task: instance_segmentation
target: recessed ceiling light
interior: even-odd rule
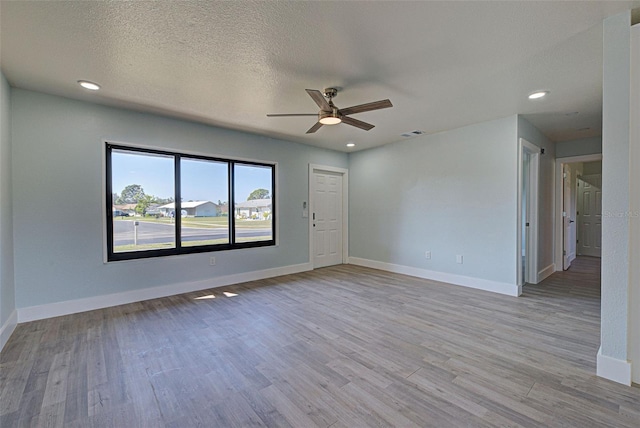
[[[79,80],[78,82],[80,85],[81,86],[86,89],[96,91],[100,89],[100,85],[96,84],[96,83],[84,80]]]
[[[537,91],[530,94],[529,94],[528,98],[531,99],[537,99],[541,98],[545,96],[550,92],[548,91]]]
[[[348,143],[345,145],[348,147],[355,147],[356,144],[352,142]]]

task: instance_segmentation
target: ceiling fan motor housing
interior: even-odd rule
[[[324,98],[325,97],[330,99],[337,96],[337,89],[335,88],[329,87],[331,88],[325,88],[323,91]]]

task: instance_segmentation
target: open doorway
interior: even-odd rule
[[[595,257],[600,257],[601,240],[602,198],[602,154],[589,155],[556,159],[556,233],[555,256],[556,270],[565,270],[570,269],[572,262],[580,255]]]

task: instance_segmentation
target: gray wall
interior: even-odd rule
[[[517,158],[517,116],[505,118],[436,134],[421,136],[402,142],[350,154],[350,213],[350,256],[371,260],[512,284],[516,284]],[[464,255],[464,264],[456,264],[457,254]],[[433,252],[431,261],[424,258],[427,250]]]
[[[538,273],[554,264],[554,210],[555,182],[554,184],[556,148],[555,144],[547,138],[533,125],[521,116],[518,116],[518,137],[523,138],[533,144],[545,150],[545,153],[540,155],[538,211]]]
[[[348,164],[347,154],[157,116],[101,106],[14,88],[12,92],[13,142],[13,189],[16,304],[19,308],[159,286],[199,281],[218,276],[299,264],[308,262],[308,220],[302,217],[302,202],[308,199],[308,163],[314,163],[346,168]],[[217,263],[215,267],[209,266],[209,253],[110,263],[103,263],[103,140],[133,143],[216,155],[278,162],[278,181],[277,185],[279,240],[278,246],[215,253]]]
[[[556,157],[560,158],[587,155],[594,154],[598,154],[602,153],[602,137],[595,137],[591,138],[581,139],[576,140],[566,141],[556,143]]]
[[[603,156],[602,171],[603,175],[602,202],[602,287],[601,310],[601,351],[603,355],[615,358],[623,361],[627,359],[627,329],[629,281],[629,218],[627,214],[629,209],[629,166],[630,64],[630,11],[604,20],[603,52],[604,58],[603,81]]]
[[[0,324],[0,329],[5,324],[15,309],[14,263],[13,248],[12,196],[11,179],[11,135],[10,88],[3,74],[0,73],[0,202]]]

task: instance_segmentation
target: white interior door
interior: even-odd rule
[[[537,256],[538,248],[538,209],[539,165],[539,159],[540,155],[537,147],[535,152],[530,152],[527,171],[528,176],[527,183],[527,201],[525,227],[527,233],[526,270],[526,274],[525,281],[531,284],[538,284],[538,260]]]
[[[522,236],[522,262],[522,284],[523,284],[529,281],[530,271],[530,265],[529,261],[530,251],[530,230],[531,228],[530,221],[530,160],[531,156],[528,151],[523,150],[522,157],[522,196],[521,200],[522,228],[521,232]]]
[[[534,284],[538,283],[538,264],[537,260],[538,244],[538,197],[540,148],[523,139],[519,139],[519,171],[518,182],[519,186],[518,197],[519,211],[518,225],[520,232],[518,236],[518,264],[517,268],[518,286],[527,283]]]
[[[602,193],[601,189],[602,175],[599,174],[585,176],[578,180],[578,206],[577,210],[578,224],[578,253],[582,255],[601,257],[601,239],[602,217]]]
[[[343,197],[343,179],[342,174],[324,171],[313,171],[312,178],[313,204],[312,208],[313,246],[313,263],[315,268],[339,264],[343,264],[343,209],[342,205]]]
[[[566,270],[570,267],[571,261],[575,259],[576,249],[575,205],[574,186],[572,178],[572,169],[569,164],[565,164],[563,168],[563,220],[564,222],[563,269]]]

